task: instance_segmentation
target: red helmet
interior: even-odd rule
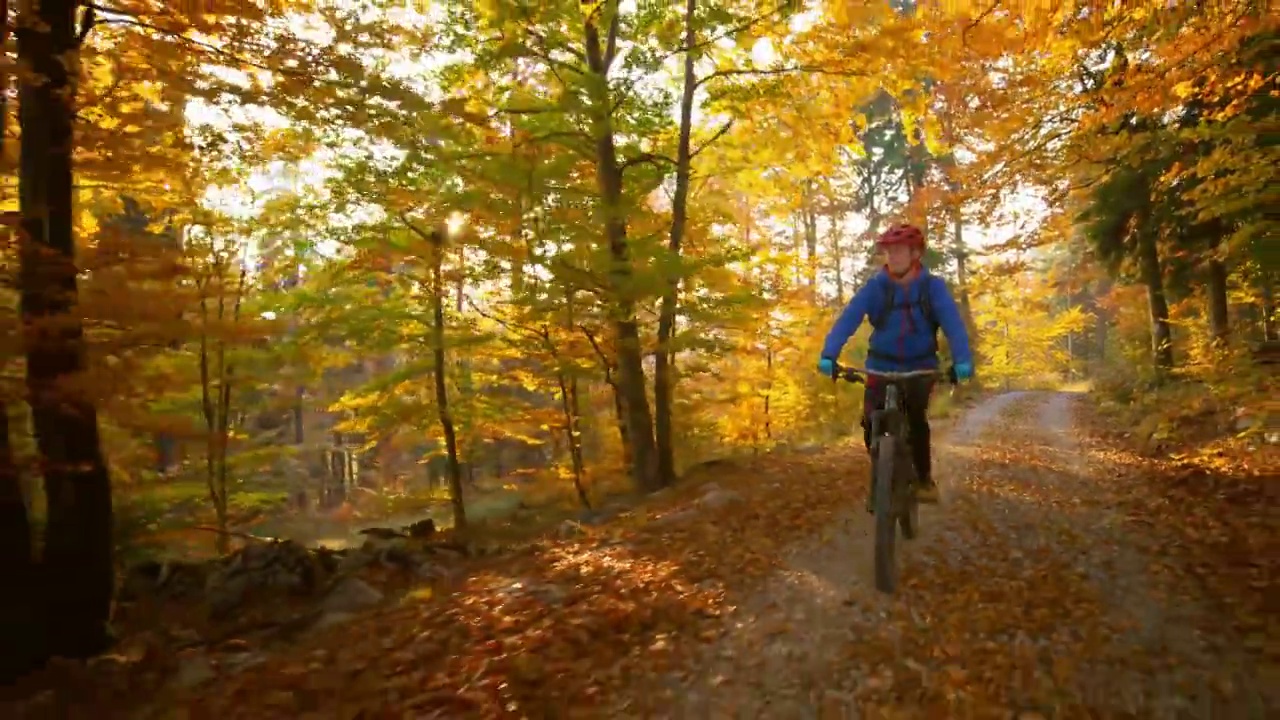
[[[891,245],[904,244],[916,247],[923,251],[925,244],[924,235],[920,229],[910,224],[898,224],[890,227],[877,239],[877,246],[883,247]]]

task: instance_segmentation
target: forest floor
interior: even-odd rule
[[[1241,475],[1154,462],[1126,452],[1082,394],[1031,392],[986,397],[939,434],[934,453],[944,502],[921,510],[922,536],[899,547],[901,586],[892,598],[872,588],[870,518],[862,508],[868,460],[854,441],[820,451],[722,463],[607,524],[557,533],[507,553],[474,560],[453,580],[272,649],[249,669],[221,671],[194,685],[130,690],[133,702],[104,713],[106,694],[81,691],[58,698],[62,717],[237,718],[587,718],[1072,718],[1076,717],[1263,718],[1280,713],[1274,586],[1280,564],[1275,497],[1262,481],[1274,468],[1274,447],[1234,466]]]

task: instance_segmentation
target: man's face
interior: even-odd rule
[[[920,256],[919,252],[916,248],[903,244],[888,245],[884,250],[885,258],[885,263],[893,274],[901,274],[908,271]]]

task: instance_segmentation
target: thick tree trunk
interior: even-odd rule
[[[86,366],[83,327],[76,310],[78,290],[74,258],[72,169],[74,80],[68,71],[79,48],[75,24],[78,3],[73,0],[42,0],[35,9],[20,15],[18,31],[19,64],[30,70],[21,77],[19,118],[21,134],[20,207],[22,218],[20,290],[21,315],[26,331],[27,385],[48,507],[42,566],[44,611],[52,621],[48,625],[49,651],[60,656],[89,657],[109,646],[108,622],[114,583],[111,491],[108,472],[100,447],[96,410],[85,398],[73,396],[62,387],[68,378],[81,374]]]
[[[11,439],[7,403],[0,407],[0,572],[7,580],[10,589],[0,594],[0,636],[5,640],[0,646],[0,684],[7,684],[39,666],[46,656],[45,628],[39,613],[39,583],[33,555],[31,528],[26,501]]]
[[[1138,246],[1142,280],[1147,287],[1150,315],[1153,361],[1157,373],[1163,375],[1172,369],[1174,364],[1168,304],[1164,288],[1159,255],[1155,235],[1146,226],[1146,219],[1142,218],[1138,225]]]
[[[631,471],[636,488],[644,492],[661,488],[652,416],[648,399],[639,326],[636,316],[636,303],[631,254],[627,236],[627,222],[622,195],[623,185],[622,168],[618,161],[611,116],[612,99],[608,91],[607,74],[615,52],[618,21],[616,3],[608,3],[607,13],[603,7],[585,26],[586,57],[593,76],[596,147],[596,168],[605,236],[611,257],[610,282],[613,295],[609,310],[615,336],[618,373],[618,388],[623,397],[631,455]],[[602,43],[597,24],[601,14],[609,18],[607,45]]]
[[[1228,340],[1230,332],[1228,294],[1228,273],[1225,265],[1220,259],[1211,259],[1208,263],[1206,275],[1206,289],[1210,330],[1216,342],[1225,344]]]
[[[0,594],[0,638],[6,638],[0,649],[0,684],[7,684],[38,665],[46,654],[42,624],[37,609],[40,605],[28,505],[14,447],[9,412],[15,398],[5,397],[0,404],[0,577],[8,578],[10,590]],[[8,112],[7,93],[10,85],[8,72],[0,71],[0,138],[6,137]],[[8,46],[9,0],[0,0],[0,52]],[[12,238],[22,217],[19,213],[5,213],[0,231],[8,238]],[[3,280],[6,287],[14,287],[16,279],[6,274]],[[6,156],[0,162],[5,172],[11,170]]]

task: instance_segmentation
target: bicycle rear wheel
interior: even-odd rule
[[[895,445],[896,438],[890,434],[878,438],[877,461],[875,475],[874,509],[875,513],[875,536],[874,559],[876,588],[882,592],[891,594],[896,590],[897,573],[895,553],[896,545],[897,517],[895,512],[894,475],[897,470],[897,449]]]
[[[919,503],[912,489],[903,500],[904,505],[904,509],[899,518],[903,535],[906,540],[912,540],[918,537],[919,530],[918,507]]]

